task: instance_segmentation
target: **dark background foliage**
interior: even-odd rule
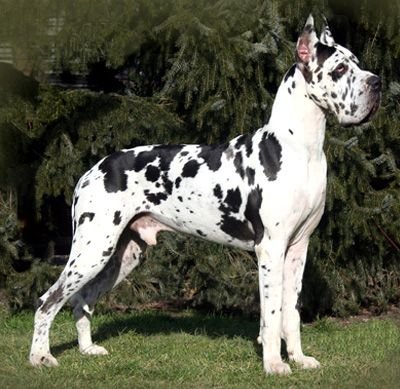
[[[220,142],[237,135],[255,130],[267,122],[274,96],[284,73],[294,61],[295,42],[307,16],[311,11],[321,27],[323,14],[328,18],[336,41],[350,48],[361,60],[362,66],[378,74],[383,83],[382,107],[372,123],[344,130],[330,117],[328,121],[325,149],[329,165],[327,206],[323,220],[312,238],[302,297],[304,317],[308,319],[325,314],[349,315],[366,306],[380,312],[400,299],[400,200],[399,196],[400,170],[399,99],[400,95],[400,3],[391,1],[359,0],[354,1],[224,0],[219,1],[161,0],[104,0],[94,1],[64,0],[20,1],[0,0],[0,299],[5,309],[16,310],[33,307],[37,298],[55,279],[68,252],[71,239],[70,201],[75,184],[83,172],[105,155],[120,148],[150,143]],[[118,307],[125,309],[139,304],[171,301],[186,305],[220,311],[258,313],[257,270],[254,254],[166,233],[157,247],[148,250],[146,265],[135,272],[101,303],[103,309]]]

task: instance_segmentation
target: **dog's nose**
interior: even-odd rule
[[[373,75],[369,77],[366,82],[368,86],[372,92],[379,92],[381,88],[381,82],[379,77],[375,75]]]

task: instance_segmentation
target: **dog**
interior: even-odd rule
[[[269,123],[255,132],[239,136],[228,142],[216,145],[151,145],[118,151],[104,158],[81,177],[75,189],[73,205],[73,239],[69,259],[57,282],[39,299],[29,360],[33,366],[57,366],[58,362],[50,353],[49,332],[52,321],[65,302],[71,301],[76,322],[80,352],[91,355],[107,354],[107,350],[91,341],[90,319],[96,300],[123,280],[140,262],[147,245],[156,245],[157,232],[165,230],[188,233],[204,239],[254,251],[258,259],[261,320],[259,339],[263,349],[263,367],[267,374],[287,374],[291,372],[290,366],[281,359],[281,339],[285,340],[289,359],[306,369],[321,366],[315,358],[304,355],[301,346],[298,304],[310,235],[318,224],[324,211],[327,167],[323,147],[327,112],[333,113],[341,125],[346,126],[369,121],[380,105],[380,77],[359,68],[357,58],[348,50],[335,42],[327,24],[318,39],[311,14],[298,40],[296,48],[296,62],[286,73],[276,95]]]

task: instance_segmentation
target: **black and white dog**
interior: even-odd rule
[[[327,25],[318,40],[311,15],[297,43],[296,62],[287,72],[277,93],[269,123],[254,133],[240,136],[222,145],[161,145],[143,146],[116,152],[108,156],[83,175],[76,187],[73,205],[73,242],[68,263],[57,281],[40,299],[36,314],[30,361],[34,366],[57,366],[57,361],[50,353],[49,330],[55,315],[68,300],[73,303],[80,351],[85,354],[107,354],[106,349],[91,342],[90,319],[96,300],[126,277],[139,263],[146,246],[156,244],[156,235],[162,229],[192,234],[205,239],[255,251],[258,259],[261,318],[259,340],[263,347],[263,365],[267,373],[288,374],[291,367],[281,359],[281,339],[285,340],[289,357],[303,368],[319,368],[318,360],[303,354],[300,337],[300,318],[297,305],[310,235],[319,222],[324,210],[326,187],[326,161],[323,148],[327,111],[332,112],[343,126],[367,122],[378,108],[380,100],[380,80],[376,75],[360,69],[356,57],[347,49],[335,43]]]

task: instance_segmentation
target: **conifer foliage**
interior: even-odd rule
[[[328,313],[343,315],[355,312],[362,306],[374,307],[379,311],[400,300],[400,195],[400,134],[399,130],[400,66],[400,5],[396,2],[358,0],[353,2],[324,1],[254,0],[176,0],[22,1],[0,0],[0,300],[13,309],[33,306],[35,300],[49,285],[60,271],[54,258],[67,253],[71,237],[69,206],[74,186],[81,174],[101,158],[115,150],[142,144],[163,143],[221,142],[236,135],[253,131],[267,122],[275,93],[285,72],[294,61],[294,49],[297,35],[309,13],[328,16],[336,41],[349,47],[360,57],[362,65],[381,76],[384,90],[382,106],[376,118],[370,123],[354,129],[343,129],[333,119],[328,121],[325,149],[329,166],[327,207],[322,221],[312,240],[305,277],[303,311],[309,316]],[[165,234],[160,245],[148,251],[146,265],[135,272],[112,294],[103,300],[106,307],[158,300],[178,300],[188,304],[220,310],[258,311],[256,261],[252,254],[186,237]]]

